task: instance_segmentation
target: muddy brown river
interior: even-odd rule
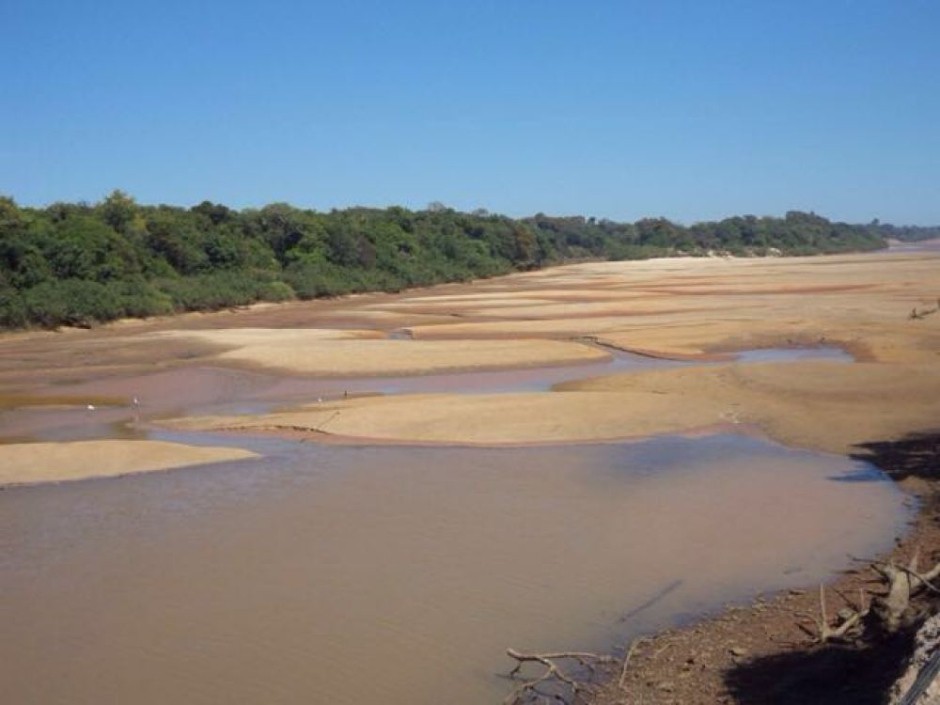
[[[4,639],[0,659],[6,703],[472,703],[497,702],[506,689],[504,648],[605,648],[730,599],[818,580],[853,554],[865,555],[887,547],[904,517],[900,494],[869,469],[840,458],[800,452],[734,436],[658,439],[633,444],[503,449],[328,447],[268,440],[251,444],[267,454],[262,461],[117,479],[8,490],[0,494]]]
[[[756,593],[818,582],[854,556],[886,550],[909,516],[901,495],[872,467],[840,457],[788,449],[746,436],[666,437],[628,443],[509,448],[334,446],[294,441],[137,430],[138,435],[186,442],[240,445],[263,454],[258,460],[112,479],[10,489],[0,492],[0,615],[4,631],[0,655],[0,686],[4,702],[43,704],[397,704],[499,702],[508,690],[506,649],[609,649],[647,632]],[[212,370],[193,373],[174,392],[165,375],[92,384],[99,394],[141,393],[154,416],[186,409],[253,407],[313,391],[256,375]],[[117,435],[130,410],[117,407],[93,417],[81,410],[28,410],[4,417],[3,434],[10,438],[62,438]],[[386,393],[406,384],[442,386],[444,377],[384,382]],[[502,389],[506,378],[483,378]]]

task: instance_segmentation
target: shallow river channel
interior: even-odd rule
[[[151,437],[190,442],[237,444],[263,453],[258,460],[111,479],[8,489],[0,493],[0,616],[5,634],[0,647],[0,686],[4,702],[47,704],[384,704],[447,703],[471,705],[500,701],[508,689],[506,649],[609,649],[637,635],[760,592],[816,583],[853,556],[887,549],[909,516],[901,495],[872,467],[840,457],[788,449],[746,436],[668,437],[625,443],[505,448],[338,446],[284,440],[150,432]]]

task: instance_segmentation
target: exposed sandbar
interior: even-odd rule
[[[805,447],[845,452],[855,443],[937,426],[940,414],[940,313],[917,314],[937,308],[939,254],[876,253],[812,258],[689,259],[579,264],[456,286],[267,308],[168,321],[134,336],[132,327],[0,340],[0,380],[19,392],[28,378],[87,379],[158,360],[167,365],[227,366],[277,370],[310,376],[359,377],[534,367],[605,359],[607,352],[570,338],[584,336],[621,349],[688,360],[727,360],[725,353],[761,347],[837,345],[849,350],[861,363],[726,364],[611,376],[566,385],[554,393],[494,395],[433,395],[351,399],[260,416],[178,421],[185,428],[283,429],[355,439],[457,443],[519,443],[587,441],[691,430],[722,424],[757,427],[778,440]],[[388,339],[389,331],[407,327],[414,340]]]
[[[190,427],[292,430],[362,439],[455,443],[521,443],[588,441],[684,431],[724,424],[756,428],[784,443],[836,452],[849,452],[854,444],[936,426],[940,415],[940,313],[921,319],[910,318],[911,310],[936,307],[939,257],[931,255],[872,254],[828,257],[737,260],[675,260],[581,264],[474,284],[468,293],[405,296],[398,302],[401,325],[408,325],[416,341],[324,340],[323,344],[344,346],[324,353],[306,369],[328,368],[347,373],[389,374],[404,370],[520,364],[513,352],[522,349],[551,364],[551,349],[566,351],[575,342],[518,340],[519,336],[591,336],[611,346],[657,356],[691,360],[721,360],[723,353],[762,347],[838,345],[854,354],[859,364],[814,362],[718,365],[608,376],[564,385],[553,394],[431,395],[345,400],[256,417],[183,421]],[[283,347],[267,355],[245,347],[224,353],[221,359],[252,359],[289,364]],[[416,325],[406,312],[410,303],[419,304],[423,314],[447,315],[462,311],[456,323]]]
[[[107,477],[258,457],[255,453],[237,448],[192,446],[170,442],[137,440],[94,440],[56,443],[21,443],[0,445],[0,486],[58,482],[98,477]]]
[[[449,394],[359,398],[311,405],[292,411],[264,415],[183,419],[173,423],[178,428],[255,431],[288,430],[374,440],[467,444],[494,444],[595,441],[682,432],[723,425],[756,427],[782,443],[846,454],[853,445],[874,438],[887,438],[924,425],[925,419],[940,419],[940,370],[925,366],[905,370],[885,365],[811,362],[697,367],[603,377],[561,385],[566,392],[470,395]]]
[[[381,338],[375,333],[350,335],[344,331],[283,329],[251,330],[227,329],[222,330],[184,331],[160,334],[166,337],[194,338],[230,348],[217,355],[217,362],[325,376],[355,376],[417,374],[448,371],[553,365],[604,360],[610,356],[606,352],[583,344],[565,341],[530,339],[502,341],[487,340],[439,341],[397,340]]]

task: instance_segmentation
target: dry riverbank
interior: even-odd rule
[[[940,253],[882,253],[852,256],[751,260],[667,260],[577,265],[471,284],[326,302],[299,303],[149,321],[129,321],[89,331],[0,335],[0,419],[12,427],[34,429],[24,418],[60,421],[43,407],[108,404],[94,413],[119,427],[140,412],[142,427],[158,423],[185,430],[225,430],[357,443],[530,444],[582,442],[731,428],[768,436],[787,445],[852,455],[873,441],[895,443],[913,431],[934,429],[940,416],[940,314],[922,314],[936,307]],[[797,633],[789,621],[793,612],[815,608],[815,595],[788,594],[680,631],[659,636],[653,649],[636,652],[634,690],[610,693],[610,702],[795,702],[758,699],[776,671],[761,680],[762,664],[784,663]],[[322,377],[466,371],[597,362],[610,355],[603,346],[704,363],[680,368],[600,376],[560,385],[550,393],[438,394],[293,399],[286,409],[189,415],[202,404],[237,398],[243,378],[226,377],[225,369],[288,376],[300,387]],[[859,362],[735,363],[728,353],[753,348],[810,346],[835,345],[852,353]],[[29,443],[30,460],[9,463],[25,438],[6,437],[0,448],[5,483],[30,482],[45,444]],[[54,445],[55,466],[72,479],[101,473],[102,463],[79,460],[78,444]],[[114,467],[147,471],[163,451],[130,440],[134,451]],[[925,513],[910,541],[938,549],[933,516]],[[168,379],[204,380],[190,388],[164,388]],[[88,414],[75,423],[101,423]],[[237,388],[218,396],[218,389],[230,384]],[[140,409],[130,402],[140,392]]]

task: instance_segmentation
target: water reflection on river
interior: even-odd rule
[[[841,458],[794,451],[738,436],[667,438],[625,444],[495,449],[389,447],[329,447],[267,439],[244,442],[266,454],[261,460],[216,467],[0,492],[2,575],[0,674],[6,703],[187,703],[474,704],[498,701],[506,689],[504,648],[603,648],[738,595],[817,581],[850,553],[869,554],[887,546],[903,521],[902,499],[889,482],[833,482],[861,466]]]

